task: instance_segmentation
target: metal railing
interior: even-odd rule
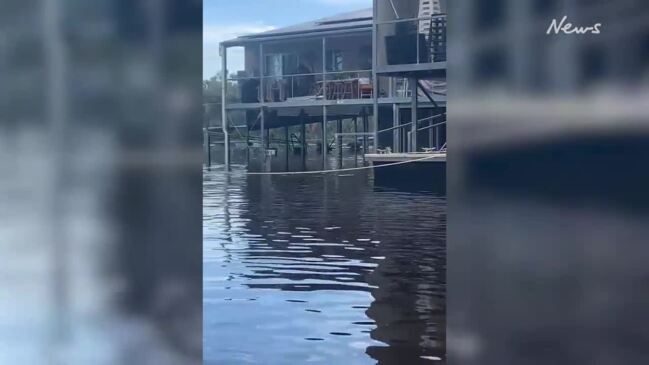
[[[435,135],[438,136],[442,127],[446,126],[446,113],[441,113],[417,120],[417,132],[433,129],[435,131]],[[374,141],[374,132],[347,132],[343,133],[334,133],[334,139],[338,144],[342,142],[341,137],[354,137],[357,144],[359,138],[365,139],[364,145],[370,142],[375,144],[379,153],[380,151],[378,141]],[[405,132],[408,137],[407,140],[410,141],[412,130],[411,126],[413,122],[408,122],[380,130],[379,129],[376,133],[377,138],[381,133],[400,131],[401,133]],[[435,146],[430,145],[430,146],[422,150],[435,151],[446,151],[446,142],[442,146],[439,141],[435,141]],[[428,121],[430,124],[419,127],[420,124]],[[434,121],[442,118],[443,120],[439,122]],[[391,146],[396,149],[397,146]],[[410,144],[408,141],[408,147]],[[407,149],[410,150],[409,146]]]
[[[228,85],[234,98],[231,102],[240,103],[278,102],[316,100],[372,99],[375,87],[371,70],[352,70],[346,71],[295,74],[276,76],[250,77],[233,77],[228,79]]]

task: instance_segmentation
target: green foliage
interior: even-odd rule
[[[203,99],[204,103],[221,103],[222,87],[222,75],[218,74],[217,76],[213,76],[208,80],[203,80]],[[237,82],[232,81],[228,81],[227,88],[227,102],[236,102],[239,97],[239,86]]]
[[[204,126],[219,126],[221,122],[222,86],[222,76],[220,73],[207,80],[203,80],[203,84]],[[238,83],[232,81],[228,81],[227,88],[227,102],[235,102],[239,97],[239,90]]]

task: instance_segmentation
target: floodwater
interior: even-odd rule
[[[406,190],[376,185],[370,170],[342,174],[286,176],[246,176],[244,167],[234,167],[228,175],[221,166],[204,171],[204,358],[206,364],[379,364],[383,365],[424,364],[440,364],[445,363],[446,197],[422,188]]]

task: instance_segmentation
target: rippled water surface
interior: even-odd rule
[[[375,186],[371,172],[364,171],[346,175],[270,176],[246,176],[243,169],[235,167],[230,175],[218,168],[204,173],[204,355],[206,364],[377,364],[443,364],[445,357],[445,248],[446,198],[433,192]]]

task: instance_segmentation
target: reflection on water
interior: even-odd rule
[[[218,168],[204,174],[204,357],[207,364],[383,364],[424,364],[443,363],[445,356],[445,249],[446,198],[426,191],[402,191],[374,188],[372,173],[366,172],[336,176],[245,176],[244,170],[235,167],[231,175]]]

